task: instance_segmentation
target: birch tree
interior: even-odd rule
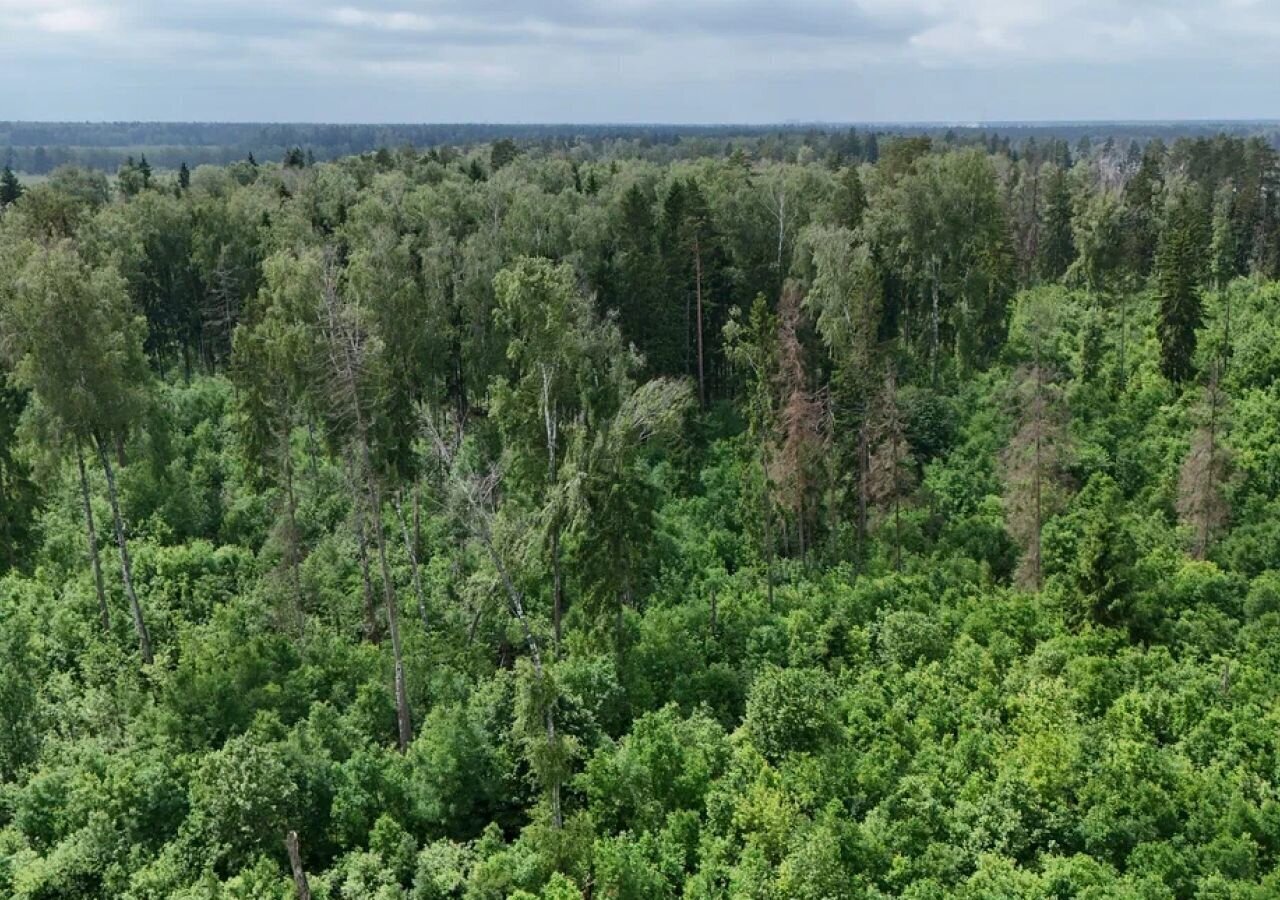
[[[0,350],[12,366],[15,383],[30,390],[35,400],[32,414],[51,417],[76,453],[79,466],[83,450],[95,452],[106,481],[122,581],[144,664],[154,661],[151,640],[134,583],[132,565],[112,455],[117,442],[140,417],[145,407],[149,376],[143,351],[146,323],[133,309],[123,280],[113,268],[87,266],[69,240],[41,246],[29,245],[25,262],[0,293]],[[86,508],[86,527],[96,548],[90,510]]]

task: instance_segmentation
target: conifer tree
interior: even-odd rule
[[[1159,305],[1158,332],[1161,370],[1170,381],[1181,384],[1193,373],[1196,332],[1202,321],[1201,282],[1204,274],[1206,249],[1209,244],[1202,205],[1195,189],[1188,185],[1181,185],[1172,191],[1157,249],[1155,265],[1155,285]]]
[[[779,365],[777,316],[770,312],[763,295],[758,295],[745,322],[735,315],[725,327],[725,341],[730,361],[747,376],[746,414],[752,454],[756,457],[754,469],[758,474],[758,480],[754,485],[760,503],[761,543],[765,566],[767,598],[771,607],[774,599],[774,486],[772,481],[773,461],[777,427],[777,405],[775,387]]]
[[[1039,247],[1038,274],[1042,279],[1057,280],[1065,274],[1076,257],[1076,250],[1072,228],[1072,199],[1069,180],[1065,171],[1057,166],[1050,166],[1045,181],[1045,195],[1042,239]]]
[[[1014,321],[1016,335],[1029,360],[1015,371],[1013,385],[1016,430],[1002,456],[1005,481],[1005,508],[1009,533],[1024,551],[1016,578],[1025,587],[1038,591],[1043,583],[1043,558],[1041,540],[1045,521],[1058,507],[1067,436],[1067,408],[1056,379],[1054,351],[1063,301],[1060,291],[1044,288],[1023,295]]]
[[[896,571],[902,568],[902,538],[901,517],[902,507],[914,489],[917,481],[914,462],[906,435],[906,424],[899,404],[896,374],[891,365],[886,367],[884,381],[876,403],[868,431],[867,448],[867,494],[869,504],[892,522],[893,564]]]
[[[23,189],[15,174],[7,164],[0,173],[0,209],[17,201],[22,195]]]

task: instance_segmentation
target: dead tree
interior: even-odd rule
[[[403,540],[410,560],[412,577],[418,608],[424,632],[429,632],[429,620],[421,577],[418,555],[418,540],[420,532],[416,496],[415,491],[414,528],[412,534],[405,517],[399,492],[393,493],[393,503],[396,515],[401,528]]]
[[[880,511],[882,517],[891,519],[893,531],[893,559],[895,571],[902,567],[902,541],[901,514],[903,505],[914,489],[916,482],[916,474],[906,435],[905,421],[898,404],[896,377],[890,366],[886,372],[883,386],[868,426],[866,496],[871,506]]]
[[[298,900],[311,900],[311,894],[307,877],[302,864],[298,836],[296,831],[290,829],[285,836],[285,844],[295,885]]]
[[[105,593],[104,581],[98,549],[96,529],[92,511],[91,498],[82,448],[77,446],[76,453],[83,508],[86,521],[87,538],[99,609],[101,626],[104,632],[110,631],[110,615]]]
[[[807,530],[817,504],[813,499],[817,464],[829,447],[829,413],[826,393],[810,389],[804,363],[804,351],[799,338],[803,297],[798,287],[790,282],[784,289],[779,307],[779,325],[778,334],[779,364],[777,377],[781,406],[779,413],[780,442],[776,452],[770,454],[770,481],[778,486],[777,499],[795,522],[798,556],[805,558],[809,544]]]
[[[142,610],[133,583],[131,558],[128,550],[126,532],[119,506],[117,488],[114,471],[107,446],[101,435],[94,437],[106,479],[120,561],[122,580],[130,608],[142,658],[145,664],[150,664],[154,661],[149,633],[145,623]]]
[[[1055,504],[1051,496],[1060,476],[1061,450],[1064,431],[1059,396],[1045,365],[1033,364],[1019,370],[1016,376],[1017,430],[1002,456],[1006,485],[1004,501],[1009,531],[1023,552],[1016,579],[1025,587],[1038,590],[1043,584],[1041,537],[1045,518]]]
[[[1230,508],[1224,490],[1230,473],[1231,461],[1228,449],[1222,445],[1221,436],[1225,423],[1227,405],[1225,395],[1220,389],[1216,363],[1196,414],[1199,422],[1192,436],[1189,449],[1180,470],[1177,510],[1181,519],[1192,531],[1191,554],[1195,559],[1204,559],[1217,533],[1228,523]]]
[[[502,474],[500,467],[496,464],[483,473],[468,471],[459,461],[460,430],[451,430],[440,427],[428,416],[423,427],[445,479],[445,489],[468,530],[480,544],[498,576],[512,614],[519,622],[528,650],[535,677],[542,683],[547,679],[540,643],[533,629],[524,604],[524,595],[515,580],[493,533],[493,525],[497,515]],[[555,704],[553,700],[547,704],[544,716],[544,727],[548,749],[554,751],[559,742],[555,717]],[[548,788],[553,826],[559,829],[563,821],[560,783],[551,783]]]
[[[367,371],[371,340],[358,321],[358,310],[346,308],[339,289],[336,264],[330,252],[326,257],[323,283],[321,316],[330,374],[329,392],[337,418],[347,426],[354,446],[354,481],[362,483],[369,508],[371,522],[381,573],[387,622],[393,650],[394,688],[397,709],[398,747],[403,752],[412,741],[413,736],[398,618],[396,594],[388,560],[381,493],[369,446],[369,422],[361,387]]]

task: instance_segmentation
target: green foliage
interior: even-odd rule
[[[784,669],[769,668],[760,674],[752,685],[748,696],[744,727],[752,742],[766,757],[775,760],[790,752],[804,752],[818,749],[835,731],[836,711],[833,707],[836,694],[829,678],[820,670]]]
[[[19,898],[287,898],[295,894],[285,835],[294,830],[314,898],[1082,898],[1268,898],[1280,891],[1277,743],[1280,685],[1280,330],[1273,151],[1231,138],[1084,151],[1074,166],[1065,147],[918,139],[884,143],[855,133],[820,153],[795,135],[697,145],[561,149],[535,141],[346,158],[196,167],[186,182],[136,162],[115,181],[68,169],[5,203],[0,225],[0,771],[0,896]],[[103,616],[90,557],[87,507],[132,566],[102,565]],[[138,666],[125,574],[145,601],[155,663]],[[697,300],[702,299],[702,398],[698,405]],[[396,596],[419,607],[392,630]],[[397,715],[412,702],[416,731],[406,737]]]

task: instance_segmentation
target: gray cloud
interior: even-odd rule
[[[0,0],[0,118],[116,118],[374,120],[602,120],[729,121],[1111,117],[1136,118],[1266,116],[1280,115],[1274,86],[1280,68],[1272,48],[1280,34],[1280,5],[1266,0],[903,0],[469,0],[336,0],[332,2],[220,0],[193,3],[153,0]]]

